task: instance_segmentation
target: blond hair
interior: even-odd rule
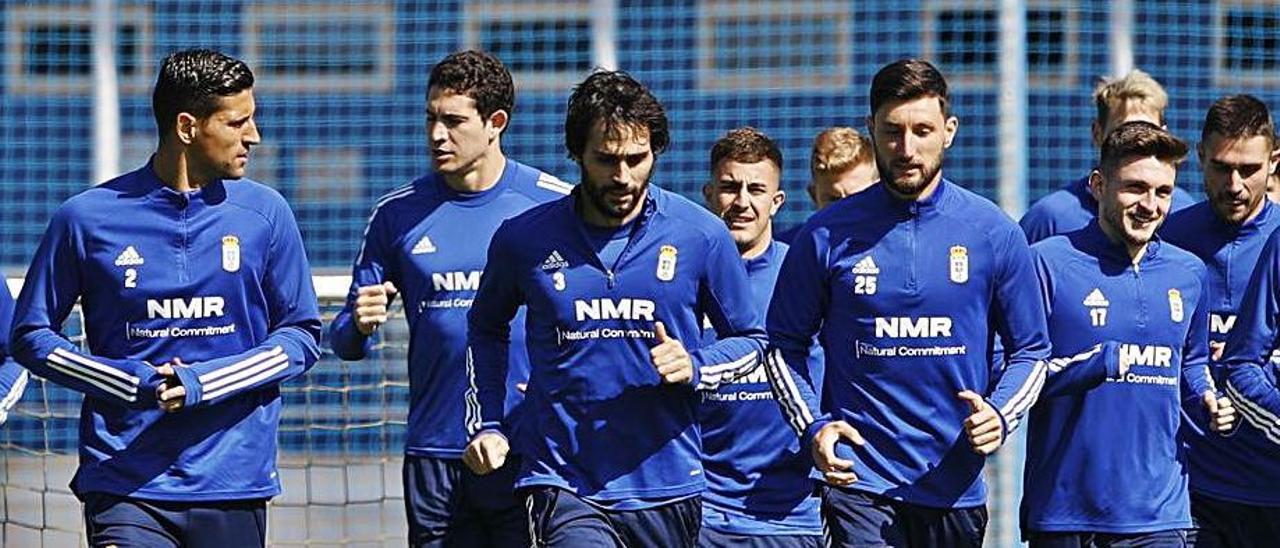
[[[873,158],[872,146],[869,140],[851,127],[834,127],[824,131],[815,138],[811,155],[811,172],[816,175],[820,174],[833,175],[841,174],[858,165],[871,162]]]
[[[1159,82],[1142,70],[1134,69],[1123,77],[1112,80],[1101,79],[1093,94],[1097,110],[1097,124],[1105,128],[1110,114],[1128,102],[1137,102],[1159,113],[1160,124],[1164,124],[1164,111],[1168,104],[1168,95]]]

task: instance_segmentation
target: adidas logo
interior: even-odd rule
[[[137,251],[134,246],[127,246],[125,250],[119,255],[117,257],[114,264],[117,266],[135,266],[144,264],[144,259]]]
[[[1087,307],[1108,307],[1110,303],[1099,289],[1095,288],[1086,298],[1082,303]]]
[[[881,272],[871,256],[866,256],[855,264],[851,272],[856,275],[877,275]]]
[[[436,247],[428,236],[424,235],[415,245],[411,250],[411,254],[414,255],[433,253],[437,251]]]
[[[541,270],[553,270],[563,268],[567,268],[569,265],[557,250],[553,250],[551,254],[546,258],[541,266]]]

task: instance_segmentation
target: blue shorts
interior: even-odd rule
[[[822,510],[829,546],[913,546],[981,547],[983,543],[988,517],[985,506],[962,508],[933,508],[910,504],[874,494],[824,485]]]
[[[529,546],[530,541],[526,508],[513,492],[514,478],[520,466],[519,458],[509,458],[503,467],[487,475],[479,476],[470,471],[460,459],[437,458],[406,455],[402,471],[404,486],[406,515],[409,528],[409,545],[416,547],[487,547]]]
[[[265,547],[266,523],[266,500],[180,502],[142,500],[101,493],[86,493],[83,498],[88,546],[96,547],[115,546],[121,548],[143,547],[147,548],[158,547],[221,548],[230,546],[243,547]]]
[[[563,548],[617,548],[640,547],[694,548],[701,520],[701,498],[697,496],[690,497],[659,506],[640,510],[616,511],[604,509],[590,503],[570,492],[557,488],[540,486],[525,489],[530,518],[529,527],[533,535],[533,547],[538,548],[548,547]]]
[[[700,531],[697,544],[699,548],[823,548],[823,537],[815,535],[746,535],[721,532],[704,527]]]
[[[1187,534],[1185,530],[1178,529],[1144,533],[1121,534],[1076,532],[1033,532],[1026,535],[1031,548],[1183,548],[1187,546]]]
[[[1192,529],[1188,531],[1188,545],[1200,548],[1235,547],[1259,547],[1274,546],[1280,542],[1280,507],[1251,505],[1221,500],[1193,492],[1191,496]]]

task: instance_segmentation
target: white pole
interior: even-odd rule
[[[119,175],[120,143],[120,121],[117,72],[115,59],[116,39],[116,12],[113,0],[93,0],[92,54],[93,88],[93,124],[94,128],[93,143],[93,180],[96,185]]]
[[[1134,17],[1133,0],[1112,0],[1109,24],[1110,69],[1112,78],[1120,78],[1132,71],[1134,67],[1133,37]]]
[[[999,123],[998,130],[999,184],[998,188],[999,204],[1005,212],[1015,219],[1020,218],[1027,206],[1027,130],[1027,99],[1026,4],[1025,0],[1000,0],[999,20],[1000,36],[999,77]]]
[[[1027,95],[1028,87],[1026,9],[1026,0],[999,0],[1000,54],[999,58],[998,187],[999,206],[1014,219],[1020,218],[1027,208],[1027,123]],[[1016,525],[1022,484],[1023,437],[1015,435],[994,458],[995,471],[994,506],[998,514],[993,516],[991,528],[987,535],[992,546],[1016,546],[1020,544]]]
[[[617,27],[616,0],[591,0],[592,21],[593,65],[608,70],[618,70],[617,47]]]

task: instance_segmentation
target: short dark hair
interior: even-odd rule
[[[507,67],[493,55],[478,50],[468,50],[448,55],[434,66],[430,74],[428,85],[428,95],[433,87],[448,90],[456,94],[469,97],[475,101],[477,111],[482,118],[487,118],[498,110],[506,110],[509,120],[513,113],[515,95],[513,79]]]
[[[1210,135],[1214,134],[1233,139],[1261,136],[1266,137],[1269,147],[1275,147],[1275,128],[1273,120],[1265,103],[1252,95],[1240,94],[1223,97],[1214,102],[1207,112],[1202,131],[1201,142],[1207,141]]]
[[[1188,145],[1166,130],[1154,124],[1144,121],[1131,121],[1118,126],[1107,136],[1102,145],[1099,169],[1105,174],[1113,174],[1123,160],[1128,158],[1153,156],[1163,162],[1175,165],[1185,157],[1188,151]]]
[[[603,122],[606,133],[611,134],[626,126],[644,128],[648,133],[651,151],[656,155],[661,154],[669,144],[668,120],[661,104],[645,86],[623,71],[596,71],[575,87],[569,98],[565,126],[565,142],[570,158],[581,159],[587,139],[594,124]]]
[[[216,51],[205,49],[191,49],[172,53],[163,60],[153,94],[153,112],[161,140],[175,128],[178,114],[185,112],[199,118],[204,118],[217,111],[219,98],[235,95],[254,86],[254,74],[244,62]]]
[[[782,154],[778,146],[766,135],[762,131],[750,126],[731,130],[722,137],[713,145],[710,155],[710,167],[713,172],[722,161],[729,160],[746,164],[751,164],[767,160],[772,161],[781,172],[782,166]]]
[[[928,62],[920,59],[901,59],[885,66],[876,73],[873,79],[869,96],[871,116],[875,116],[881,106],[887,103],[913,100],[928,97],[936,97],[939,101],[944,116],[949,116],[948,86],[945,79],[938,69]]]

